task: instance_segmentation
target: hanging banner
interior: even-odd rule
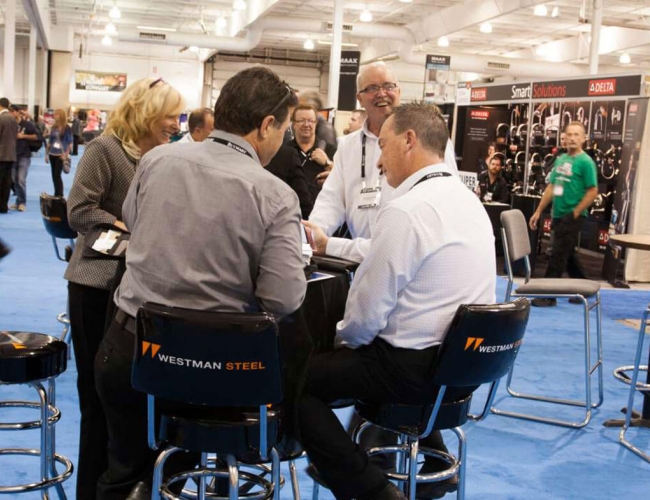
[[[533,84],[532,91],[532,100],[542,99],[587,98],[617,96],[638,96],[641,92],[641,75],[634,75],[632,76],[623,76],[604,78],[591,78],[561,81],[537,82]]]
[[[359,70],[360,51],[342,51],[341,56],[338,101],[337,109],[347,111],[352,111],[356,109],[356,96],[357,92],[356,85],[356,80]]]
[[[126,88],[127,82],[127,74],[109,73],[104,73],[88,71],[75,71],[75,90],[82,90],[108,92],[121,92]]]
[[[467,105],[471,103],[471,82],[460,82],[457,84],[456,95],[456,105]]]
[[[627,117],[624,132],[621,162],[618,174],[618,179],[609,226],[608,236],[618,234],[625,234],[627,230],[628,217],[630,212],[642,138],[644,134],[648,102],[648,98],[637,98],[628,100],[627,107]],[[618,284],[620,263],[624,256],[624,249],[618,246],[608,245],[606,251],[602,274],[605,279],[615,286]]]

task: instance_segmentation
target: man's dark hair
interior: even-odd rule
[[[393,119],[393,126],[395,134],[400,134],[410,129],[416,133],[422,146],[426,149],[436,154],[443,160],[449,135],[446,123],[439,108],[433,104],[422,102],[414,102],[397,106],[392,113]]]
[[[490,158],[489,163],[490,163],[495,160],[498,160],[501,167],[505,166],[504,165],[504,159],[503,155],[499,153],[496,153]]]
[[[190,133],[196,129],[205,126],[205,120],[207,115],[213,116],[213,110],[209,108],[199,108],[192,111],[189,117],[188,122],[188,128]]]
[[[227,132],[243,136],[260,127],[265,117],[273,114],[278,128],[285,122],[290,108],[294,107],[299,103],[294,91],[272,71],[264,67],[257,66],[242,71],[230,78],[223,87],[214,108],[215,128]]]
[[[10,105],[10,103],[8,99],[3,97],[4,98],[0,98],[0,106],[4,108],[8,109]]]
[[[13,104],[9,106],[9,109],[14,112],[20,112],[21,110],[22,109],[18,106]]]

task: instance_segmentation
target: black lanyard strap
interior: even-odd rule
[[[365,176],[366,154],[366,136],[363,132],[362,135],[362,146],[361,167],[361,178],[365,180]]]
[[[230,148],[253,159],[254,159],[250,152],[244,148],[230,141],[221,138],[215,137],[208,137],[207,139],[217,143],[221,144]]]
[[[435,178],[446,177],[451,177],[451,174],[447,172],[433,172],[426,175],[420,179],[413,185],[411,189],[412,189],[416,186],[421,183]]]

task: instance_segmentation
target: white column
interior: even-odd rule
[[[42,71],[40,76],[41,78],[41,94],[40,105],[41,113],[42,115],[47,106],[48,84],[48,59],[49,51],[42,47]]]
[[[34,107],[36,103],[35,95],[36,93],[36,53],[37,43],[36,45],[37,37],[36,28],[31,25],[30,32],[29,49],[28,94],[28,112],[33,115],[34,111]],[[35,121],[38,117],[34,117]]]
[[[335,0],[334,16],[333,23],[333,35],[330,56],[329,81],[328,88],[328,108],[337,108],[338,102],[340,69],[342,40],[343,18],[343,0]]]
[[[15,55],[15,0],[6,0],[4,12],[4,55],[3,76],[4,84],[3,97],[7,97],[10,101],[15,98],[14,91]]]
[[[593,0],[593,16],[591,34],[589,61],[589,73],[592,75],[597,74],[599,61],[599,45],[603,14],[603,0]]]

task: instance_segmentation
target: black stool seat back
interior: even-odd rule
[[[67,344],[55,338],[44,334],[27,332],[5,331],[0,331],[0,383],[24,383],[40,381],[57,376],[65,371],[67,367]]]
[[[509,303],[486,305],[462,305],[458,309],[438,354],[438,364],[433,381],[438,385],[459,387],[476,386],[497,380],[505,375],[513,364],[524,336],[530,309],[530,302],[524,298]]]
[[[219,406],[256,406],[277,403],[282,400],[282,380],[277,325],[274,317],[266,313],[249,314],[205,312],[145,303],[138,312],[136,320],[137,339],[132,374],[132,384],[134,388],[160,398],[198,405]]]
[[[44,225],[47,232],[54,238],[69,239],[76,239],[77,233],[70,228],[67,215],[67,203],[65,197],[53,196],[41,192],[40,197],[40,207]]]

